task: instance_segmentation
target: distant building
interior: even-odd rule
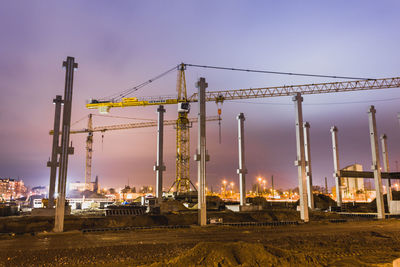
[[[356,198],[356,195],[365,190],[364,185],[364,178],[353,178],[341,177],[341,193],[343,198],[353,199]],[[354,164],[345,167],[341,170],[348,171],[363,171],[363,169],[362,165],[358,164]]]
[[[99,187],[98,178],[96,175],[96,179],[95,182],[86,183],[82,183],[78,181],[74,183],[69,183],[68,186],[68,190],[71,191],[78,191],[80,192],[89,191],[98,193],[99,191]]]
[[[153,193],[153,189],[155,189],[151,186],[142,186],[139,192],[143,194],[149,193]],[[136,192],[136,189],[135,190]]]
[[[22,197],[26,194],[27,190],[22,180],[18,180],[7,178],[0,178],[0,201],[7,201],[15,199]]]
[[[30,190],[32,196],[33,195],[42,195],[47,196],[48,192],[48,188],[45,186],[38,186],[34,187]]]
[[[87,183],[76,182],[72,182],[70,183],[69,184],[69,188],[68,186],[69,191],[77,191],[82,192],[87,190],[92,191],[93,191],[93,187],[91,183],[85,184]]]

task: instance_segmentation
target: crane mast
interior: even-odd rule
[[[88,134],[86,142],[86,156],[85,175],[85,184],[87,190],[88,188],[88,186],[91,181],[91,176],[92,160],[92,156],[93,148],[92,150],[93,144],[93,129],[92,114],[89,114],[88,117],[88,125],[87,130],[88,128]]]
[[[185,74],[185,65],[180,63],[178,71],[177,83],[178,103],[178,118],[176,122],[176,175],[174,184],[175,184],[177,193],[184,193],[190,191],[190,132],[191,124],[188,119],[188,114],[190,110],[190,105],[187,101],[187,96]]]

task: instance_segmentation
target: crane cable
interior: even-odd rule
[[[184,64],[185,66],[203,68],[213,69],[226,70],[234,71],[249,72],[258,73],[271,74],[286,75],[299,76],[312,77],[329,78],[333,78],[338,79],[336,78],[345,79],[349,79],[366,80],[370,80],[371,78],[350,77],[346,76],[327,75],[317,74],[298,73],[288,72],[275,71],[263,70],[248,69],[236,68],[227,67],[213,66],[205,65],[191,64]]]
[[[371,80],[371,78],[366,78],[343,76],[331,75],[315,74],[303,73],[287,72],[264,70],[248,69],[227,67],[204,65],[182,63],[177,65],[146,81],[140,84],[122,91],[118,93],[115,93],[106,97],[100,98],[97,100],[104,101],[117,102],[128,95],[146,86],[154,81],[159,79],[163,77],[173,71],[178,69],[182,64],[186,67],[193,67],[211,69],[225,70],[234,71],[248,72],[255,73],[272,74],[283,75],[297,76],[312,77],[324,78],[343,79],[366,80]]]
[[[178,66],[176,65],[172,68],[171,68],[164,72],[140,84],[131,88],[129,88],[119,93],[116,93],[111,95],[107,97],[101,98],[98,100],[110,100],[113,102],[119,100],[128,95],[151,83],[154,81],[159,79],[166,75],[174,70],[176,70]]]

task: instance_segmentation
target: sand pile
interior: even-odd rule
[[[259,243],[249,243],[239,241],[241,242],[230,242],[226,243],[218,242],[201,242],[185,253],[177,257],[165,262],[152,264],[151,266],[222,266],[289,266],[301,264],[317,264],[314,259],[307,257],[298,257],[291,255],[285,250],[270,247],[266,247]]]

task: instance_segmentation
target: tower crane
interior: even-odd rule
[[[150,98],[128,97],[123,97],[117,100],[92,100],[85,106],[90,109],[97,109],[102,113],[108,113],[111,108],[156,105],[178,104],[178,119],[176,123],[176,128],[177,144],[176,149],[177,153],[176,164],[176,170],[177,192],[183,192],[188,191],[189,181],[189,129],[190,127],[187,121],[187,115],[190,109],[190,103],[198,101],[198,95],[195,93],[188,97],[186,92],[185,69],[189,64],[181,63],[178,67],[177,97],[168,97],[163,96]],[[212,101],[221,104],[225,101],[243,99],[262,98],[284,96],[291,96],[297,93],[306,94],[316,94],[342,92],[383,89],[400,87],[400,77],[393,78],[371,79],[364,79],[349,81],[295,85],[242,89],[233,89],[213,91],[206,92],[206,101]],[[284,73],[280,73],[276,72],[275,74],[284,74],[308,76],[352,79],[354,78],[345,77]],[[218,108],[218,115],[222,111]]]
[[[103,126],[99,126],[93,127],[93,114],[89,114],[87,128],[81,129],[75,129],[70,131],[70,134],[74,134],[87,133],[88,135],[86,139],[86,153],[85,176],[85,183],[86,185],[90,183],[91,179],[92,156],[93,150],[93,132],[101,132],[103,133],[107,131],[122,130],[127,129],[142,128],[157,127],[157,121],[141,122],[132,123],[113,125]],[[189,127],[194,123],[197,123],[198,118],[186,118],[186,122]],[[179,121],[175,120],[165,120],[163,125],[177,125]],[[220,117],[215,116],[211,116],[206,118],[207,121],[215,121],[220,120]],[[53,129],[49,133],[51,136],[53,133]],[[176,183],[177,181],[173,182]]]

